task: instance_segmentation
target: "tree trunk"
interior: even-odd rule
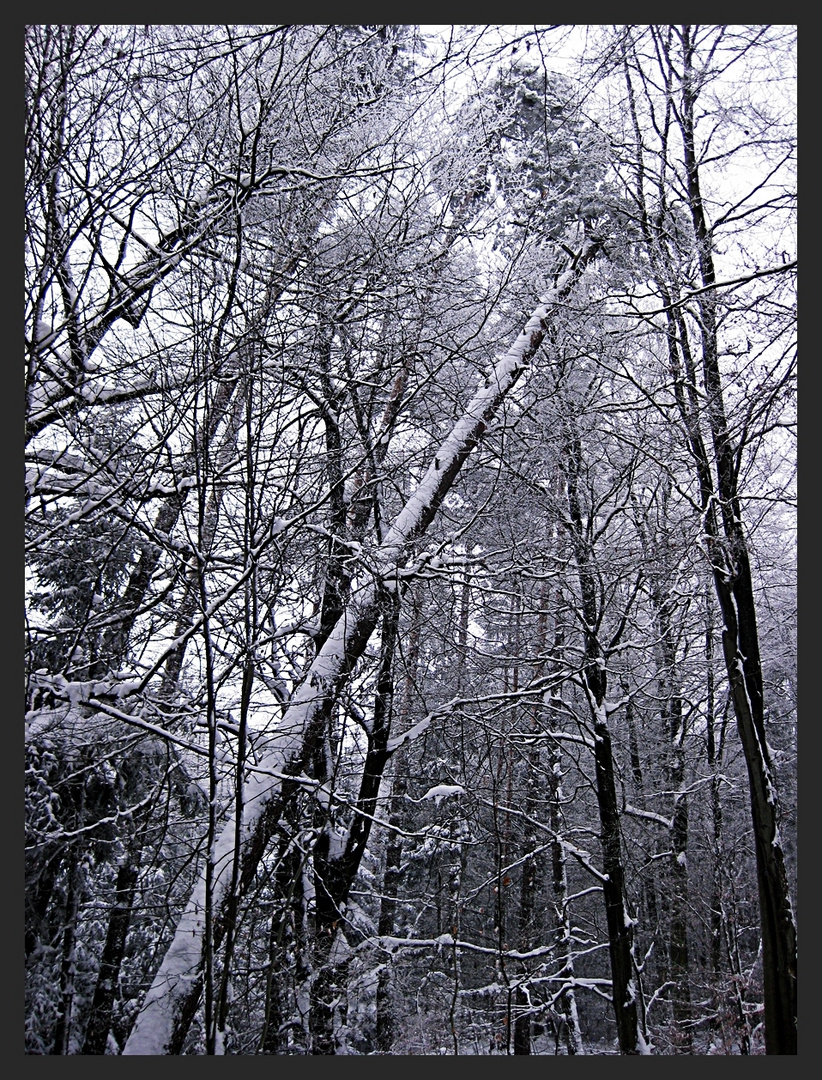
[[[604,873],[603,892],[606,909],[612,976],[612,996],[620,1054],[635,1055],[647,1052],[639,1025],[638,994],[633,961],[633,922],[628,913],[624,895],[624,875],[621,848],[620,820],[610,733],[604,706],[604,688],[602,699],[590,689],[594,717],[595,759],[597,794],[601,828],[601,841]]]
[[[394,935],[399,885],[402,875],[403,840],[400,831],[390,835],[386,849],[381,892],[378,932],[380,938],[388,938]],[[396,1035],[394,984],[390,954],[379,969],[376,1000],[376,1050],[382,1054],[391,1053]],[[400,808],[406,791],[406,780],[404,772],[397,772],[394,778],[392,795],[396,808],[388,819],[391,825],[401,827],[406,819]]]
[[[737,486],[735,450],[725,414],[717,335],[715,277],[710,238],[703,207],[694,137],[698,76],[694,68],[694,47],[689,27],[682,27],[682,106],[680,117],[687,177],[689,207],[695,231],[702,283],[707,289],[700,301],[703,369],[723,531],[723,544],[715,537],[711,543],[713,575],[724,626],[722,644],[741,743],[748,771],[760,903],[765,1007],[765,1037],[767,1054],[797,1054],[797,959],[796,928],[779,832],[779,807],[766,730],[762,673],[752,575]]]
[[[407,825],[407,815],[404,810],[404,801],[407,789],[407,774],[405,762],[400,759],[395,766],[391,796],[393,806],[388,822],[397,830],[389,834],[385,855],[378,927],[379,936],[385,939],[394,935],[400,881],[403,874],[403,836],[400,830]],[[421,634],[422,594],[420,590],[411,586],[409,639],[403,690],[398,722],[403,730],[407,729],[412,715],[412,696],[417,681]],[[379,970],[376,1001],[376,1049],[383,1055],[391,1052],[396,1034],[392,963],[391,953]]]
[[[132,861],[130,852],[118,870],[116,882],[114,905],[110,913],[105,944],[103,951],[82,1053],[86,1055],[104,1055],[111,1025],[112,1011],[131,918],[139,873],[139,861]],[[139,859],[139,851],[134,858]]]
[[[565,426],[565,471],[571,540],[580,586],[580,605],[584,631],[584,681],[594,728],[594,759],[604,879],[602,884],[608,930],[612,980],[612,997],[620,1053],[630,1055],[647,1054],[648,1048],[641,1030],[638,1003],[639,990],[633,955],[633,921],[626,907],[620,815],[611,739],[606,706],[607,678],[606,661],[596,632],[602,616],[598,605],[596,565],[585,525],[580,491],[583,463],[583,449],[573,416],[569,412]]]
[[[624,53],[626,81],[637,142],[637,183],[642,216],[641,224],[656,282],[667,311],[669,356],[677,402],[700,485],[706,544],[723,623],[722,645],[739,735],[748,772],[762,933],[766,1045],[767,1054],[797,1054],[797,984],[796,928],[778,826],[779,807],[767,740],[762,675],[752,575],[737,483],[743,447],[735,445],[726,415],[719,358],[716,279],[713,257],[713,235],[704,207],[696,139],[696,110],[707,69],[701,70],[692,26],[650,27],[650,31],[676,123],[681,134],[687,210],[690,216],[701,287],[697,300],[704,392],[701,396],[676,281],[669,280],[672,261],[664,230],[654,230],[645,197],[642,139],[634,107],[630,66]],[[711,441],[710,454],[702,437],[701,425],[706,422]],[[631,29],[626,27],[625,42],[631,41]]]
[[[69,1054],[75,993],[77,924],[82,886],[82,871],[75,861],[67,868],[66,920],[62,938],[62,956],[60,974],[60,1005],[56,1023],[52,1054],[64,1056]]]
[[[565,1019],[564,1031],[569,1056],[583,1055],[585,1051],[581,1032],[574,986],[575,974],[575,961],[573,953],[572,926],[568,900],[568,886],[566,864],[566,852],[560,840],[564,825],[563,813],[562,768],[561,746],[557,743],[551,743],[549,750],[549,824],[554,836],[551,846],[553,902],[557,920],[556,939],[559,951],[564,960],[559,976],[567,981],[567,985],[558,1000]]]
[[[588,239],[573,263],[541,301],[511,348],[496,364],[440,448],[423,478],[374,554],[373,564],[377,581],[353,586],[348,607],[319,651],[286,710],[280,734],[271,739],[259,772],[251,773],[244,796],[244,815],[238,831],[232,814],[216,839],[211,897],[214,947],[218,948],[225,930],[224,922],[228,906],[238,899],[227,894],[235,859],[240,861],[240,897],[246,892],[283,809],[286,784],[279,778],[292,775],[298,785],[323,735],[326,710],[346,682],[365,649],[380,616],[380,580],[396,582],[397,571],[405,564],[411,543],[424,534],[470,453],[479,443],[504,400],[533,359],[546,336],[555,306],[567,297],[585,266],[596,256],[601,243]],[[201,988],[205,923],[206,879],[202,873],[177,926],[177,931],[145,999],[123,1052],[125,1056],[176,1053],[197,1005]]]
[[[655,535],[657,531],[646,527],[646,515],[651,509],[642,510],[635,498],[636,520],[650,579],[650,600],[658,631],[658,694],[661,705],[660,717],[664,750],[664,769],[668,789],[672,792],[671,822],[668,838],[671,856],[668,870],[669,918],[667,938],[670,965],[668,978],[674,983],[671,1002],[675,1029],[674,1044],[689,1054],[693,1043],[688,942],[687,932],[689,907],[687,854],[688,846],[688,796],[685,790],[685,721],[677,654],[676,602],[670,591],[670,583],[675,572],[675,564],[670,552],[673,523],[669,519],[670,483],[666,481],[658,490],[657,518],[666,526],[660,538]]]

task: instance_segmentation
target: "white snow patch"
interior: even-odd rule
[[[436,805],[439,806],[441,801],[448,796],[465,794],[465,789],[459,785],[445,785],[443,784],[432,787],[422,796],[422,800],[434,800]]]
[[[653,1055],[653,1046],[646,1041],[642,1032],[638,1030],[637,1035],[637,1051],[639,1055],[646,1055],[650,1056]]]

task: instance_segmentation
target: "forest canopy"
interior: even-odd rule
[[[796,1054],[796,26],[445,26],[343,25],[30,25],[25,28],[25,1053],[36,1055],[709,1055]]]

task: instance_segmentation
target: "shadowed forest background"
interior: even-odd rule
[[[144,26],[28,25],[25,30],[26,708],[25,1053],[39,1055],[616,1055],[796,1054],[796,26]]]

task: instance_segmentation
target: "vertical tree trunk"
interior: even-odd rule
[[[378,928],[379,937],[386,938],[394,936],[399,888],[403,873],[403,836],[400,829],[408,823],[403,804],[407,788],[407,767],[403,759],[395,760],[391,797],[392,807],[388,822],[398,830],[389,834],[385,856]],[[403,690],[398,717],[400,729],[407,730],[412,714],[412,702],[418,674],[421,636],[422,591],[412,585],[410,600],[410,621]],[[384,1054],[391,1053],[396,1035],[395,999],[391,955],[379,970],[376,1003],[376,1045],[379,1052]]]
[[[141,849],[137,836],[134,840],[129,846],[118,869],[115,888],[114,903],[109,915],[109,921],[83,1047],[83,1055],[104,1055],[111,1026],[112,1014],[133,908],[139,874]]]
[[[400,831],[390,834],[386,848],[381,894],[378,933],[381,938],[388,938],[394,935],[399,887],[402,876],[403,840]],[[376,1048],[380,1054],[389,1054],[392,1050],[396,1034],[396,1008],[391,953],[379,969],[376,999]],[[399,829],[406,822],[401,807],[407,784],[405,772],[398,769],[393,778],[392,799],[394,806],[388,822]]]
[[[533,945],[533,925],[540,880],[538,860],[533,856],[526,856],[522,866],[522,875],[520,889],[520,901],[517,915],[518,935],[521,949],[524,951]],[[513,1055],[531,1055],[532,1027],[532,1016],[529,1009],[531,996],[518,986],[514,992]],[[525,838],[525,843],[536,842],[535,835],[528,829]],[[526,808],[528,801],[528,795],[526,795]]]
[[[559,743],[552,743],[549,752],[549,824],[554,836],[551,847],[553,902],[557,920],[555,938],[560,956],[564,957],[564,962],[557,975],[568,983],[558,1000],[565,1022],[564,1027],[568,1056],[584,1055],[585,1051],[581,1032],[574,986],[575,974],[575,965],[571,918],[568,900],[568,887],[565,849],[560,839],[564,828],[562,809],[563,803],[562,780],[562,755]]]
[[[346,950],[344,935],[345,907],[369,837],[388,753],[393,704],[393,667],[399,627],[400,597],[387,590],[380,599],[383,610],[381,656],[377,674],[373,715],[368,734],[368,745],[355,812],[346,834],[342,851],[332,854],[330,822],[317,840],[314,853],[315,883],[315,938],[314,977],[311,990],[312,1054],[336,1054],[335,1015],[346,995],[342,981],[347,964],[332,961],[337,947]]]
[[[594,730],[594,759],[604,879],[603,884],[612,975],[612,997],[620,1054],[631,1055],[648,1053],[648,1047],[640,1025],[639,990],[633,955],[633,921],[626,906],[620,815],[611,738],[606,705],[607,679],[606,662],[596,631],[600,621],[595,561],[585,526],[580,490],[583,466],[583,449],[573,416],[568,414],[565,425],[565,457],[564,461],[571,540],[580,586],[580,602],[584,633],[584,679]]]
[[[658,895],[657,863],[654,858],[640,878],[639,885],[638,913],[644,916],[641,921],[648,931],[644,941],[655,943],[662,930],[660,918],[661,902]],[[625,721],[628,733],[629,753],[634,790],[638,798],[638,805],[644,805],[646,788],[643,765],[640,755],[633,696],[628,678],[623,677],[621,687],[624,695],[627,699],[625,711]],[[657,983],[662,984],[669,980],[669,953],[666,948],[655,948]]]
[[[534,921],[537,897],[540,884],[540,868],[538,859],[533,855],[526,855],[522,868],[518,917],[518,935],[520,948],[524,951],[533,946]],[[514,1055],[531,1055],[532,1016],[526,1011],[529,1004],[529,997],[522,990],[518,989],[515,996],[515,1006],[513,1040]],[[525,800],[526,817],[531,817],[535,809],[533,791],[533,786],[536,782],[536,774],[528,779]],[[524,842],[527,848],[536,846],[536,838],[533,829],[527,827]]]
[[[307,960],[309,949],[305,934],[306,912],[306,898],[304,888],[307,854],[293,839],[299,830],[298,807],[292,802],[286,809],[284,816],[288,833],[280,836],[273,884],[274,896],[268,947],[269,965],[266,975],[265,1013],[259,1044],[260,1052],[267,1055],[307,1052],[310,1042],[308,1013],[310,973]],[[294,981],[293,990],[285,978],[289,970]]]
[[[689,911],[687,854],[688,844],[688,796],[685,790],[685,722],[677,654],[676,605],[670,591],[670,582],[675,571],[675,561],[671,554],[673,524],[669,519],[670,482],[666,480],[658,490],[657,517],[665,526],[659,539],[646,525],[647,509],[643,511],[635,498],[636,522],[648,568],[650,600],[658,632],[657,660],[660,713],[664,751],[664,768],[668,788],[672,793],[671,823],[668,838],[671,856],[667,871],[669,920],[667,936],[670,980],[674,983],[671,1000],[675,1029],[674,1044],[689,1053],[693,1043],[688,942],[688,915]]]
[[[737,483],[742,447],[736,446],[727,420],[719,359],[716,278],[713,256],[713,235],[704,207],[696,139],[696,111],[706,71],[701,69],[692,26],[649,28],[667,94],[670,115],[681,134],[687,210],[691,220],[701,288],[697,301],[704,394],[700,394],[676,279],[670,280],[672,264],[663,231],[654,230],[646,203],[642,140],[635,111],[630,69],[625,52],[625,73],[637,144],[637,181],[643,233],[659,291],[667,310],[669,359],[678,406],[699,480],[707,548],[723,624],[722,645],[739,735],[748,772],[762,932],[766,1046],[767,1054],[797,1054],[797,979],[796,928],[778,826],[779,807],[766,731],[762,675],[752,575]],[[701,425],[706,424],[711,442],[710,454],[702,436]],[[669,141],[666,136],[663,154],[666,168]],[[631,41],[631,29],[626,27],[625,42]]]
[[[74,861],[67,869],[67,891],[65,924],[62,937],[62,955],[60,973],[60,1005],[56,1024],[52,1054],[64,1056],[69,1054],[75,994],[77,922],[80,904],[82,870]]]
[[[682,88],[680,122],[683,139],[689,205],[696,238],[702,284],[706,289],[700,301],[703,371],[723,533],[722,541],[713,536],[711,545],[713,576],[723,620],[722,644],[740,738],[748,771],[759,893],[763,959],[766,1053],[796,1055],[797,1051],[797,952],[795,923],[779,830],[780,812],[765,723],[764,694],[752,574],[737,485],[736,452],[725,412],[717,333],[715,278],[711,238],[704,213],[695,143],[695,108],[700,80],[694,65],[695,50],[689,26],[681,30]]]
[[[599,667],[592,677],[594,689],[589,685],[594,721],[596,786],[601,829],[604,880],[603,889],[609,938],[609,949],[612,973],[612,995],[620,1054],[635,1055],[647,1052],[640,1026],[638,994],[633,957],[633,921],[629,916],[625,901],[624,873],[622,860],[620,819],[610,733],[604,703],[604,686],[599,690]]]
[[[710,795],[712,864],[710,918],[710,964],[714,997],[714,1018],[711,1029],[718,1031],[724,1027],[724,1016],[726,1009],[726,984],[730,968],[722,959],[728,951],[729,932],[725,911],[726,873],[724,865],[723,812],[721,796],[723,760],[728,718],[731,702],[728,696],[720,717],[716,716],[715,683],[713,672],[714,632],[711,596],[706,588],[706,613],[705,650],[708,675],[706,718],[707,737],[706,746],[707,763],[712,778]],[[733,973],[734,997],[737,1010],[736,1022],[740,1025],[740,1041],[745,1054],[749,1048],[748,1025],[740,1006],[736,979]]]
[[[673,790],[677,791],[670,834],[672,857],[671,873],[672,905],[670,936],[670,948],[671,976],[675,983],[673,1002],[673,1015],[677,1033],[677,1044],[684,1048],[682,1052],[689,1053],[693,1043],[690,981],[691,977],[687,936],[688,896],[687,848],[688,838],[688,809],[687,796],[681,792],[683,777],[682,763],[678,762],[671,774]]]

